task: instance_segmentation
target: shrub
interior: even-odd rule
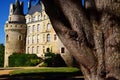
[[[18,53],[14,53],[10,56],[9,57],[9,65],[10,67],[14,67],[27,66],[35,66],[41,62],[42,62],[42,59],[40,58],[35,54],[22,54]]]
[[[2,44],[0,44],[0,67],[3,67],[4,65],[4,45]]]
[[[45,58],[44,62],[46,63],[48,67],[61,67],[66,66],[65,62],[64,61],[61,57],[60,54],[56,54],[51,52],[47,53],[45,53]]]

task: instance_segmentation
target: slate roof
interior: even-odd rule
[[[42,12],[42,4],[40,2],[35,5],[31,6],[32,7],[28,10],[28,14],[31,15],[35,13],[36,12]]]
[[[17,0],[15,6],[14,5],[14,10],[13,14],[18,15],[23,15],[24,14],[23,11],[23,6],[21,5],[20,4],[19,0]]]

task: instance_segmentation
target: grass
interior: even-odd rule
[[[70,67],[42,67],[38,68],[28,69],[23,69],[15,70],[11,72],[10,71],[10,75],[14,75],[27,74],[33,74],[46,73],[75,73],[80,72],[80,70],[76,68]]]

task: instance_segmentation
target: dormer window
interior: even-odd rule
[[[47,34],[47,42],[50,42],[50,34]]]
[[[49,22],[47,25],[47,30],[50,30],[51,26]]]

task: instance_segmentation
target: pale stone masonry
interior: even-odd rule
[[[57,54],[61,54],[61,55],[68,66],[71,66],[73,61],[71,56],[58,37],[55,32],[53,28],[49,19],[49,18],[45,12],[44,7],[41,1],[42,0],[39,0],[36,4],[32,6],[31,4],[31,0],[28,4],[28,12],[24,17],[23,12],[23,4],[17,0],[15,4],[11,4],[10,8],[10,12],[9,19],[5,25],[6,38],[5,53],[5,67],[8,66],[8,56],[9,56],[14,52],[30,54],[35,54],[40,57],[44,58],[44,53],[52,51],[52,52]],[[16,10],[19,12],[16,12],[18,14],[15,14],[15,9],[18,9],[15,7],[19,6],[17,4],[21,5],[18,7],[22,9],[18,10],[20,9]],[[25,20],[26,17],[26,22]]]

